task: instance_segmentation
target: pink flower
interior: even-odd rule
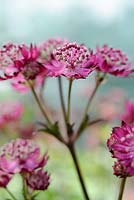
[[[20,45],[10,44],[10,43],[3,46],[2,50],[0,50],[0,64],[1,70],[3,74],[0,79],[2,80],[11,79],[11,84],[15,90],[22,92],[26,92],[29,90],[29,86],[27,83],[28,80],[32,81],[34,86],[36,87],[41,85],[42,84],[44,79],[47,75],[48,71],[39,61],[40,57],[40,54],[39,49],[31,44],[30,46],[24,45],[25,44]]]
[[[124,76],[124,77],[129,75],[134,70],[130,70],[131,63],[128,62],[128,59],[126,55],[119,49],[115,49],[111,47],[106,46],[108,45],[103,45],[102,47],[98,47],[97,46],[95,55],[96,59],[96,62],[98,65],[97,69],[105,73],[109,73],[115,76]]]
[[[125,110],[123,114],[121,114],[120,118],[122,119],[120,120],[127,122],[125,123],[132,124],[134,121],[134,102],[130,102],[128,99],[125,103]]]
[[[26,181],[27,185],[31,188],[29,189],[36,190],[46,190],[48,187],[50,183],[50,177],[47,172],[46,172],[41,169],[33,171],[32,172],[32,173],[27,174],[26,179]]]
[[[48,76],[55,76],[53,77],[59,76],[61,75],[64,69],[64,68],[63,64],[58,62],[54,57],[53,52],[55,50],[59,47],[62,47],[66,42],[67,44],[68,40],[59,38],[51,38],[49,39],[43,43],[39,45],[40,53],[40,61],[48,71]]]
[[[112,134],[111,135],[107,142],[107,145],[112,155],[112,157],[117,159],[117,162],[115,162],[114,167],[114,174],[121,177],[128,176],[134,176],[134,125],[131,126],[126,124],[125,122],[122,122],[122,126],[113,128]]]
[[[6,172],[2,170],[0,170],[0,187],[6,187],[7,185],[11,179],[13,175]]]
[[[30,47],[29,47],[25,45],[19,46],[20,52],[22,57],[20,59],[16,60],[14,60],[15,66],[15,67],[19,69],[19,72],[23,74],[25,79],[27,80],[31,80],[35,79],[37,75],[42,74],[40,73],[44,72],[45,68],[38,62],[39,52],[37,47],[32,45],[31,43]]]
[[[42,64],[38,62],[39,56],[39,51],[37,47],[32,45],[32,44],[29,46],[23,44],[21,45],[9,44],[11,43],[4,45],[1,51],[0,52],[0,65],[1,69],[3,69],[5,77],[4,75],[5,80],[6,79],[16,77],[19,73],[23,74],[24,78],[27,80],[33,80],[37,77],[36,76],[42,73],[46,72],[46,70],[44,66],[42,66]]]
[[[5,45],[0,50],[0,66],[1,74],[0,79],[3,80],[9,79],[13,77],[19,73],[19,72],[18,68],[15,67],[14,62],[16,60],[20,59],[21,56],[19,47],[11,43],[9,43]]]
[[[23,111],[23,107],[21,103],[17,102],[3,102],[1,103],[0,104],[0,126],[1,128],[8,124],[9,123],[15,122],[19,120],[21,117]]]
[[[4,171],[10,173],[15,173],[30,172],[38,168],[39,168],[43,167],[46,163],[48,158],[46,154],[42,156],[41,156],[39,147],[30,140],[21,139],[17,139],[12,141],[11,142],[4,145],[0,150],[0,168]]]
[[[94,70],[96,66],[94,64],[94,58],[92,52],[83,45],[79,45],[75,43],[67,43],[61,47],[57,48],[53,53],[54,57],[56,61],[56,66],[58,66],[59,65],[61,69],[59,75],[63,75],[67,77],[68,78],[74,79],[85,78]]]
[[[12,79],[11,84],[14,89],[19,92],[24,93],[28,91],[29,91],[30,88],[29,87],[23,75],[24,74],[19,73],[17,76]]]
[[[69,41],[67,39],[57,38],[51,38],[46,41],[41,43],[41,45],[40,43],[38,47],[40,52],[40,58],[42,63],[50,62],[53,58],[53,55],[52,54],[54,49],[56,49],[61,46],[62,46]]]

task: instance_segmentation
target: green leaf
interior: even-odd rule
[[[15,174],[11,180],[8,184],[7,186],[8,190],[12,192],[12,193],[16,198],[16,199],[20,200],[24,200],[23,195],[23,191],[22,193],[23,189],[23,183],[22,178],[20,174]]]
[[[44,128],[38,130],[38,131],[42,131],[55,136],[58,137],[60,136],[59,127],[58,122],[55,122],[55,123],[50,126],[51,125],[48,125],[44,124]]]

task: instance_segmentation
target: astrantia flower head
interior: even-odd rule
[[[23,45],[7,44],[6,45],[5,44],[0,52],[0,66],[3,70],[6,77],[13,77],[19,73],[23,74],[26,80],[33,79],[45,69],[38,61],[39,56],[39,52],[38,48],[34,45],[31,44],[30,46],[22,44]]]
[[[74,79],[85,78],[89,75],[88,74],[92,72],[95,68],[94,61],[92,56],[92,51],[91,51],[83,45],[79,45],[75,43],[67,43],[61,47],[57,48],[54,52],[54,57],[58,64],[62,66],[62,69],[61,74],[67,77],[68,78]]]
[[[32,45],[31,43],[30,47],[25,45],[19,45],[19,48],[21,56],[18,60],[14,60],[15,66],[15,67],[19,69],[19,72],[23,74],[25,79],[27,80],[31,79],[29,80],[35,79],[37,75],[38,75],[44,70],[45,70],[43,66],[39,63],[38,62],[39,52],[37,47]]]
[[[23,107],[21,103],[17,102],[4,102],[0,103],[0,128],[2,128],[10,123],[15,122],[19,120],[21,116],[23,111]]]
[[[14,88],[19,91],[23,92],[28,91],[29,87],[27,83],[28,80],[32,81],[35,86],[41,85],[39,84],[42,83],[37,80],[39,80],[39,76],[42,80],[46,77],[47,73],[47,69],[39,62],[39,50],[36,45],[32,45],[32,43],[30,46],[22,44],[23,45],[17,45],[9,43],[9,44],[4,45],[3,47],[0,51],[0,65],[2,73],[1,80],[10,79],[12,79],[11,83]]]
[[[58,62],[57,61],[54,57],[53,52],[55,50],[59,47],[63,46],[64,44],[68,42],[67,39],[55,38],[51,38],[49,39],[45,42],[39,45],[40,55],[40,60],[39,60],[44,66],[48,71],[47,70],[47,75],[51,77],[55,76],[53,77],[59,76],[61,75],[64,69],[64,68],[63,64],[62,64]]]
[[[43,169],[39,169],[39,170],[32,171],[32,173],[27,174],[26,179],[27,184],[30,189],[33,190],[46,190],[48,188],[50,181],[50,177],[47,172],[42,170]]]
[[[123,114],[122,113],[120,117],[121,119],[121,120],[126,122],[126,123],[130,124],[134,123],[134,102],[132,102],[128,100],[125,102],[125,110]]]
[[[113,128],[112,134],[111,135],[107,142],[107,145],[112,155],[112,157],[117,159],[117,163],[116,161],[114,167],[114,174],[121,177],[128,176],[134,176],[134,125],[131,126],[126,124],[125,122],[122,122],[122,126]]]
[[[111,47],[106,46],[108,45],[103,45],[102,47],[98,47],[97,46],[95,55],[96,57],[96,61],[98,64],[98,65],[97,69],[105,73],[109,73],[115,76],[123,76],[125,77],[129,75],[132,71],[130,68],[131,67],[131,63],[128,62],[128,59],[126,55],[119,49],[115,49]]]
[[[39,146],[34,143],[30,140],[21,139],[17,139],[12,141],[11,142],[4,145],[0,150],[0,168],[4,171],[11,173],[12,173],[30,172],[38,168],[43,167],[46,163],[48,158],[46,154],[42,156],[41,157]]]
[[[54,49],[56,49],[61,46],[62,46],[69,41],[67,39],[57,38],[52,38],[48,39],[48,40],[44,42],[39,45],[40,57],[43,63],[49,62],[53,59],[53,55],[52,54]]]

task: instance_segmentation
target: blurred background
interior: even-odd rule
[[[110,1],[106,0],[32,0],[0,0],[0,45],[7,42],[28,43],[39,43],[46,40],[51,37],[58,37],[67,38],[72,41],[76,41],[79,43],[83,43],[87,46],[94,49],[98,45],[106,44],[120,48],[127,53],[130,60],[134,61],[134,28],[133,24],[134,18],[134,1],[130,0],[114,0]],[[108,124],[103,124],[91,127],[86,133],[78,142],[77,147],[79,159],[89,192],[94,200],[111,200],[116,199],[119,181],[117,178],[112,176],[112,167],[113,161],[110,157],[110,153],[106,150],[106,141],[110,134],[112,126],[120,122],[112,116],[119,113],[123,108],[126,97],[132,99],[134,95],[133,86],[134,82],[133,77],[127,78],[118,78],[109,76],[107,81],[100,89],[93,105],[92,109],[93,117],[99,114],[112,119],[112,122]],[[52,180],[49,190],[45,192],[46,199],[63,200],[82,200],[81,192],[73,166],[72,162],[67,149],[50,137],[40,135],[36,138],[40,143],[43,137],[44,144],[50,155],[48,170],[52,175]],[[33,106],[29,106],[29,99],[34,103],[30,94],[19,94],[11,89],[10,85],[6,82],[0,83],[1,101],[8,99],[17,100],[23,103],[25,108],[22,118],[22,125],[30,123],[32,131],[32,123],[36,121],[38,115],[39,117],[38,108],[33,112]],[[73,87],[73,103],[74,109],[72,115],[75,120],[85,104],[94,84],[93,76],[86,80],[76,81]],[[59,102],[58,93],[55,79],[48,81],[45,91],[46,99],[53,113],[57,113]],[[134,199],[134,193],[132,189],[133,179],[128,181],[124,199],[130,200]],[[16,137],[16,134],[4,136],[3,132],[9,130],[9,128],[5,130],[1,129],[1,144],[10,138]],[[64,88],[67,89],[67,82],[64,80]],[[65,154],[67,159],[63,162]],[[39,199],[43,199],[41,193]],[[0,200],[2,200],[6,197],[2,196]],[[76,105],[76,99],[78,103]],[[57,111],[55,108],[57,105]]]

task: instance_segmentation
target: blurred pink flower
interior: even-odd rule
[[[101,96],[97,99],[97,103],[96,104],[99,117],[106,120],[114,120],[118,118],[119,118],[119,114],[121,109],[121,103],[123,103],[124,99],[124,97],[125,95],[123,90],[119,88],[111,88],[113,89],[109,90],[109,94],[107,91],[105,94],[106,95]]]
[[[29,46],[23,44],[21,45],[16,45],[11,43],[7,43],[9,44],[4,45],[2,49],[1,51],[0,49],[0,64],[1,68],[3,68],[4,73],[7,78],[15,77],[17,74],[21,72],[24,76],[26,80],[33,79],[34,79],[37,74],[40,73],[42,67],[42,69],[44,69],[37,61],[37,60],[39,56],[39,52],[37,47],[32,45],[32,44]]]
[[[132,102],[128,100],[125,102],[125,109],[124,113],[120,115],[120,119],[123,121],[124,121],[129,124],[132,124],[134,121],[134,102]]]
[[[114,170],[114,174],[121,177],[130,176],[134,176],[134,125],[131,126],[126,124],[127,123],[123,122],[122,123],[121,127],[117,127],[113,128],[111,135],[107,142],[107,145],[112,155],[112,157],[117,159],[117,163],[116,161],[113,168]]]
[[[19,92],[25,93],[25,92],[29,91],[30,88],[29,87],[23,75],[19,73],[17,76],[12,79],[11,84],[14,89]]]
[[[24,126],[18,128],[20,129],[18,130],[20,138],[26,139],[30,139],[36,134],[35,129],[35,125],[33,124],[25,124],[27,125],[22,125]]]
[[[21,103],[17,102],[4,102],[0,103],[0,128],[1,128],[9,123],[15,122],[19,120],[21,117],[23,111],[23,107]]]
[[[43,81],[47,74],[47,69],[39,62],[39,58],[40,54],[39,49],[31,44],[30,46],[22,44],[23,45],[17,45],[9,43],[9,44],[4,45],[2,50],[0,52],[0,66],[3,71],[3,75],[4,74],[1,78],[6,79],[12,79],[11,83],[13,87],[14,88],[18,91],[23,92],[25,92],[29,90],[29,87],[27,83],[27,80],[32,80],[34,85],[37,86],[43,83]]]
[[[53,54],[56,61],[56,66],[58,66],[58,63],[61,69],[59,75],[63,75],[67,77],[73,79],[86,78],[96,67],[94,63],[94,59],[92,51],[91,51],[83,45],[79,45],[75,43],[67,43],[60,47],[55,50],[54,50]]]
[[[124,77],[129,75],[129,74],[134,71],[130,69],[131,65],[131,64],[128,60],[127,56],[119,49],[115,49],[111,47],[106,46],[108,45],[103,45],[102,47],[98,47],[97,46],[95,55],[96,59],[96,62],[98,65],[97,69],[105,73],[109,73],[116,76],[124,76]]]
[[[48,188],[50,181],[50,177],[47,172],[42,170],[43,169],[39,169],[39,170],[32,171],[32,173],[27,174],[26,179],[27,184],[30,188],[32,190],[46,190]]]
[[[42,156],[41,155],[39,147],[30,140],[21,139],[17,139],[12,141],[11,142],[4,145],[0,150],[0,169],[1,169],[6,172],[11,173],[15,173],[30,172],[38,168],[39,168],[43,167],[46,163],[48,158],[46,154]]]
[[[53,58],[53,55],[52,54],[54,49],[56,49],[61,46],[62,46],[69,41],[67,39],[57,38],[49,38],[49,39],[44,42],[43,42],[40,44],[38,46],[39,49],[41,62],[44,63],[50,62]]]
[[[58,62],[54,57],[53,52],[55,50],[59,47],[61,47],[69,41],[67,39],[55,38],[51,38],[49,39],[43,43],[39,45],[40,55],[40,61],[45,67],[48,71],[48,76],[52,77],[59,76],[61,75],[64,68],[63,64]]]

